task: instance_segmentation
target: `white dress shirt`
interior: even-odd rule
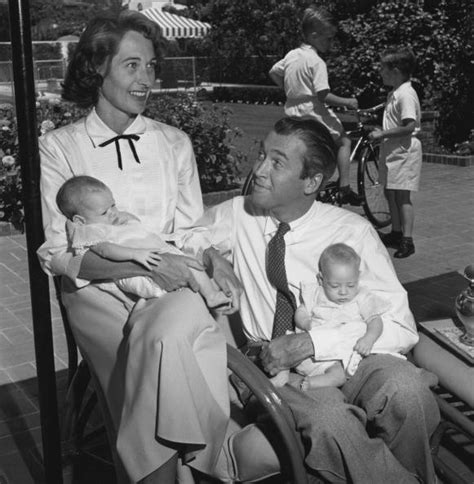
[[[397,278],[388,253],[370,223],[354,213],[331,205],[315,202],[307,213],[297,220],[290,223],[291,230],[285,235],[286,249],[285,262],[289,288],[299,301],[300,283],[310,283],[315,281],[317,263],[324,248],[333,243],[343,242],[351,246],[362,257],[360,282],[370,291],[389,301],[391,307],[383,315],[384,331],[378,342],[390,347],[395,353],[406,353],[418,340],[414,319],[409,309],[407,295]],[[179,234],[178,245],[195,254],[212,245],[231,261],[244,289],[241,301],[241,315],[246,336],[251,340],[270,340],[276,303],[276,290],[267,279],[265,265],[267,244],[277,230],[277,222],[266,213],[253,208],[245,197],[237,197],[208,210],[192,230]],[[340,343],[340,335],[337,329],[318,327],[317,337],[310,331],[317,359],[341,359],[345,350]]]
[[[98,145],[118,135],[92,110],[88,116],[72,124],[50,132],[40,138],[41,172],[41,186],[43,221],[46,241],[37,252],[43,269],[50,275],[67,275],[80,286],[88,282],[76,279],[82,259],[80,255],[74,257],[68,245],[65,228],[66,219],[56,205],[56,194],[63,183],[72,176],[89,175],[103,181],[111,190],[119,210],[131,212],[139,218],[146,228],[155,233],[168,234],[180,227],[190,225],[200,217],[203,207],[198,173],[191,142],[186,134],[178,129],[139,115],[123,134],[136,134],[141,137],[134,144],[140,163],[136,161],[126,139],[120,140],[123,169],[119,170],[115,142],[103,147]]]

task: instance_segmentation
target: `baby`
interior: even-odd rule
[[[113,196],[109,188],[98,179],[88,176],[75,176],[64,183],[58,192],[56,199],[57,204],[62,213],[67,217],[66,228],[69,243],[75,255],[91,250],[106,259],[114,261],[135,261],[151,271],[161,260],[160,254],[165,253],[182,254],[178,249],[167,243],[156,234],[149,231],[142,225],[137,217],[127,212],[117,210]],[[118,287],[121,291],[144,298],[159,297],[166,293],[150,276],[136,276],[117,280],[113,282],[98,283],[97,287],[108,292],[116,293]],[[190,268],[199,285],[201,294],[210,308],[229,305],[231,301],[204,272]]]
[[[295,325],[297,330],[310,331],[316,336],[320,327],[322,332],[329,327],[337,329],[341,336],[337,346],[345,356],[340,360],[320,361],[309,358],[300,363],[296,368],[296,372],[304,376],[300,386],[303,391],[326,386],[342,386],[355,372],[361,359],[371,353],[390,353],[403,358],[403,356],[383,348],[373,348],[383,331],[383,323],[381,315],[389,309],[389,303],[359,285],[360,267],[360,258],[352,248],[342,242],[328,246],[322,253],[319,260],[319,272],[317,276],[318,283],[302,284],[301,293],[302,304],[295,311]],[[282,386],[288,381],[289,371],[280,373],[271,379],[276,387]]]

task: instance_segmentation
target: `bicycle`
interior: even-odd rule
[[[391,224],[391,218],[388,203],[384,194],[384,187],[379,181],[379,145],[370,141],[368,135],[371,130],[368,126],[367,120],[373,120],[377,117],[376,113],[377,109],[372,108],[365,110],[358,110],[354,112],[356,119],[356,129],[346,132],[354,141],[350,157],[350,163],[357,162],[357,190],[362,200],[361,205],[369,221],[377,228],[382,228]],[[339,202],[339,185],[337,180],[331,180],[317,193],[316,200],[341,206]],[[249,194],[252,190],[253,176],[252,170],[245,180],[242,190],[243,195]]]

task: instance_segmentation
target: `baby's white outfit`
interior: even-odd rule
[[[68,220],[65,225],[69,243],[75,256],[85,252],[92,246],[102,242],[108,242],[135,248],[153,248],[162,253],[170,253],[183,254],[180,250],[165,242],[161,237],[145,228],[141,222],[133,220],[120,225],[94,224],[78,224]],[[147,299],[161,296],[166,293],[151,277],[143,276],[135,276],[116,280],[112,282],[103,282],[95,284],[99,289],[116,295],[117,289]]]
[[[346,349],[341,362],[347,375],[352,376],[355,372],[362,357],[353,349],[356,341],[367,332],[367,321],[376,316],[381,316],[390,309],[390,303],[379,296],[372,293],[365,287],[361,286],[355,298],[345,304],[338,304],[331,301],[327,298],[322,287],[316,283],[302,284],[301,291],[301,298],[311,317],[312,325],[311,334],[317,338],[318,328],[329,325],[339,329],[341,340]],[[299,364],[295,369],[300,375],[308,376],[321,375],[331,366],[335,363],[335,360],[324,361],[308,358]],[[378,353],[391,354],[398,357],[405,358],[401,354],[393,352],[376,341],[370,353]],[[297,328],[298,332],[302,331]]]

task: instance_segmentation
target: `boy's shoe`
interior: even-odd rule
[[[401,232],[396,231],[392,231],[388,233],[384,233],[378,232],[379,235],[383,244],[387,247],[394,248],[399,248],[403,237],[403,233],[400,231]]]
[[[394,257],[397,258],[405,258],[415,253],[415,247],[412,238],[403,237],[401,241],[399,249],[394,253]]]
[[[351,190],[349,185],[344,187],[340,187],[338,194],[338,203],[341,205],[345,204],[349,204],[355,206],[360,206],[364,200],[364,197]]]

